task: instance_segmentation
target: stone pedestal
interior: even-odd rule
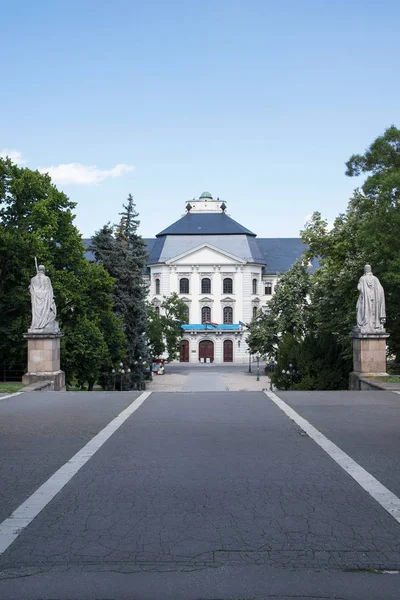
[[[350,375],[349,385],[350,389],[360,389],[359,380],[359,376],[383,376],[387,375],[386,370],[386,341],[389,336],[387,333],[365,333],[358,331],[354,331],[350,334],[353,339],[353,371]]]
[[[28,372],[23,376],[22,381],[24,385],[28,385],[42,381],[48,381],[52,382],[52,389],[65,391],[65,373],[60,370],[60,341],[64,334],[60,332],[29,332],[24,334],[24,338],[28,340]]]

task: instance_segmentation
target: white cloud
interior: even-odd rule
[[[18,164],[16,165],[21,165],[26,162],[22,157],[22,153],[18,151],[5,148],[5,149],[1,150],[0,153],[0,157],[3,158],[9,157],[13,163]]]
[[[64,184],[96,185],[108,178],[115,178],[120,177],[134,170],[134,166],[123,164],[117,164],[114,168],[102,170],[92,165],[86,166],[79,163],[69,163],[67,164],[61,164],[57,166],[45,167],[39,167],[40,173],[48,173],[51,177],[54,183]]]

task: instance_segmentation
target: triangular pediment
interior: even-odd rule
[[[174,264],[176,263],[189,265],[194,264],[210,265],[219,264],[247,264],[244,260],[239,257],[208,243],[205,243],[198,246],[169,259],[165,264]]]

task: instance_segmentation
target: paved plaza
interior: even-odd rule
[[[25,393],[0,400],[0,598],[7,600],[131,600],[152,599],[219,600],[306,599],[400,599],[400,484],[400,396],[390,392],[269,392],[265,375],[258,381],[242,367],[205,366],[191,369],[171,364],[168,373],[154,381],[160,391],[138,392],[50,393]],[[331,448],[339,448],[347,459],[338,463]],[[318,445],[311,431],[330,443]],[[233,391],[255,385],[258,391]],[[291,419],[282,409],[296,411]]]
[[[166,365],[165,374],[161,376],[154,375],[152,382],[148,384],[147,389],[154,391],[170,392],[185,391],[262,391],[270,387],[270,382],[269,377],[265,375],[264,370],[265,363],[260,363],[257,370],[257,363],[253,362],[250,366],[250,373],[248,365],[240,364],[208,364],[204,365],[200,364],[185,364],[185,363]]]

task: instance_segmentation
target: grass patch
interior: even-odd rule
[[[0,383],[0,393],[14,393],[18,391],[24,387],[22,383],[21,383],[15,382],[17,383]]]
[[[390,383],[400,383],[400,376],[390,376],[386,377],[373,377],[373,379],[379,381],[379,382]]]

